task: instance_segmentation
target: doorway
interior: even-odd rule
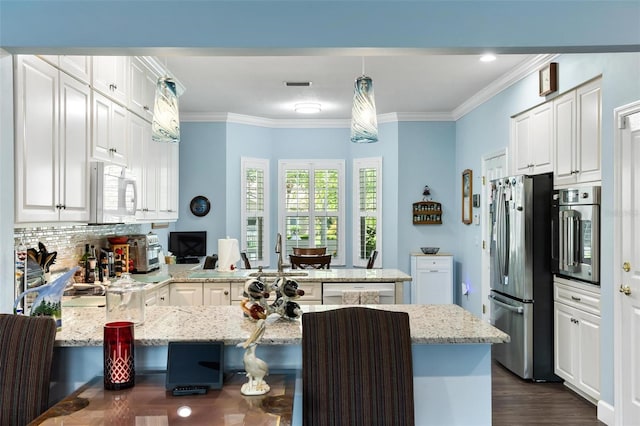
[[[640,263],[640,247],[638,240],[640,231],[640,101],[616,109],[614,123],[619,123],[615,135],[614,162],[614,284],[614,338],[615,424],[619,425],[630,424],[640,419],[640,364],[637,351],[640,346]]]

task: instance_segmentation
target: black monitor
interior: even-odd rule
[[[168,347],[166,382],[166,389],[170,390],[180,386],[206,386],[212,389],[221,389],[223,385],[224,357],[224,346],[223,342],[202,342],[186,341],[184,342],[169,342]]]
[[[206,257],[207,249],[207,231],[183,231],[181,232],[170,232],[169,239],[169,251],[176,256],[177,262],[182,263],[189,263],[187,262],[199,263],[199,257]]]

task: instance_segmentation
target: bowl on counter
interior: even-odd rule
[[[438,253],[439,249],[439,247],[421,247],[421,250],[423,254],[434,255]]]
[[[109,242],[110,243],[115,245],[126,244],[128,241],[128,236],[116,236],[114,237],[109,237],[107,238]]]

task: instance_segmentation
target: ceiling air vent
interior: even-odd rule
[[[310,87],[312,84],[312,82],[308,82],[284,82],[285,86],[290,87]]]

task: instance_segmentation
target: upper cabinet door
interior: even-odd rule
[[[556,145],[554,184],[559,185],[575,182],[575,176],[576,166],[575,162],[576,136],[576,96],[574,90],[557,98],[553,102],[556,119],[555,133]]]
[[[92,82],[93,88],[106,96],[122,105],[127,105],[128,89],[129,63],[129,57],[115,56],[93,56],[92,59]]]
[[[112,101],[106,97],[94,91],[93,93],[92,152],[92,158],[96,160],[100,160],[122,165],[127,167],[128,143],[128,114],[126,109]]]
[[[59,186],[60,220],[89,222],[89,189],[89,152],[91,133],[91,96],[89,86],[61,72],[60,77],[60,119]]]
[[[543,104],[531,110],[518,115],[512,119],[512,147],[515,157],[513,169],[513,174],[537,174],[549,172],[553,170],[553,112],[550,104]]]
[[[578,110],[578,118],[577,137],[579,141],[576,151],[576,161],[579,172],[578,179],[581,182],[593,182],[601,180],[601,135],[602,131],[601,110],[601,93],[600,80],[598,80],[578,88],[576,91]]]
[[[601,181],[601,95],[600,80],[597,79],[559,97],[553,101],[556,121],[555,132],[555,139],[556,155],[554,173],[554,186],[559,187],[581,183]]]
[[[59,58],[60,69],[70,75],[85,83],[90,84],[91,82],[91,71],[92,61],[91,56],[69,55],[61,55]]]
[[[59,94],[58,90],[59,74],[58,70],[38,57],[18,55],[16,59],[15,124],[15,216],[15,222],[33,222],[58,221],[58,184],[58,118]]]
[[[156,84],[157,78],[144,64],[139,58],[132,58],[130,65],[130,84],[128,108],[133,112],[146,120],[151,121],[153,118],[153,109],[154,105]]]

